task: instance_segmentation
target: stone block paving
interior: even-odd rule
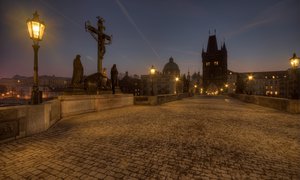
[[[133,179],[268,179],[300,179],[300,116],[286,113],[275,110],[241,102],[227,97],[195,97],[157,106],[134,106],[81,115],[63,119],[47,131],[33,136],[6,143],[0,144],[0,179]]]

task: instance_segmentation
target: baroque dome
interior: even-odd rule
[[[175,63],[173,58],[171,56],[169,59],[169,62],[165,64],[164,68],[163,69],[163,74],[170,75],[175,75],[179,76],[180,75],[180,71],[178,65]]]

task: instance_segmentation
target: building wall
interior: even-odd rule
[[[300,92],[300,72],[299,68],[293,70],[289,69],[285,71],[275,71],[257,72],[237,73],[230,71],[232,73],[228,75],[227,81],[229,85],[228,92],[231,93],[235,93],[234,89],[239,89],[241,84],[245,85],[241,88],[243,89],[241,93],[252,95],[270,96],[274,97],[291,98],[296,98],[292,95],[296,93],[297,98],[299,98]],[[251,80],[247,79],[250,75],[254,78]],[[242,83],[238,82],[240,77]],[[295,92],[292,91],[295,90]]]
[[[153,80],[153,89],[154,95],[165,94],[169,94],[182,93],[182,87],[183,85],[181,81],[176,82],[175,80],[176,76],[174,75],[154,74],[156,75],[142,75],[141,78],[142,86],[141,84],[141,89],[142,95],[151,95],[152,83]]]

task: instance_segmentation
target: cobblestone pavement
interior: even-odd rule
[[[140,179],[300,179],[300,115],[294,115],[255,105],[245,103],[229,98],[220,97],[208,98],[195,97],[157,106],[131,106],[123,108],[76,116],[64,119],[46,132],[0,145],[0,179]]]

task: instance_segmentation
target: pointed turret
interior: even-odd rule
[[[221,49],[224,51],[227,51],[226,45],[225,42],[224,42]]]

